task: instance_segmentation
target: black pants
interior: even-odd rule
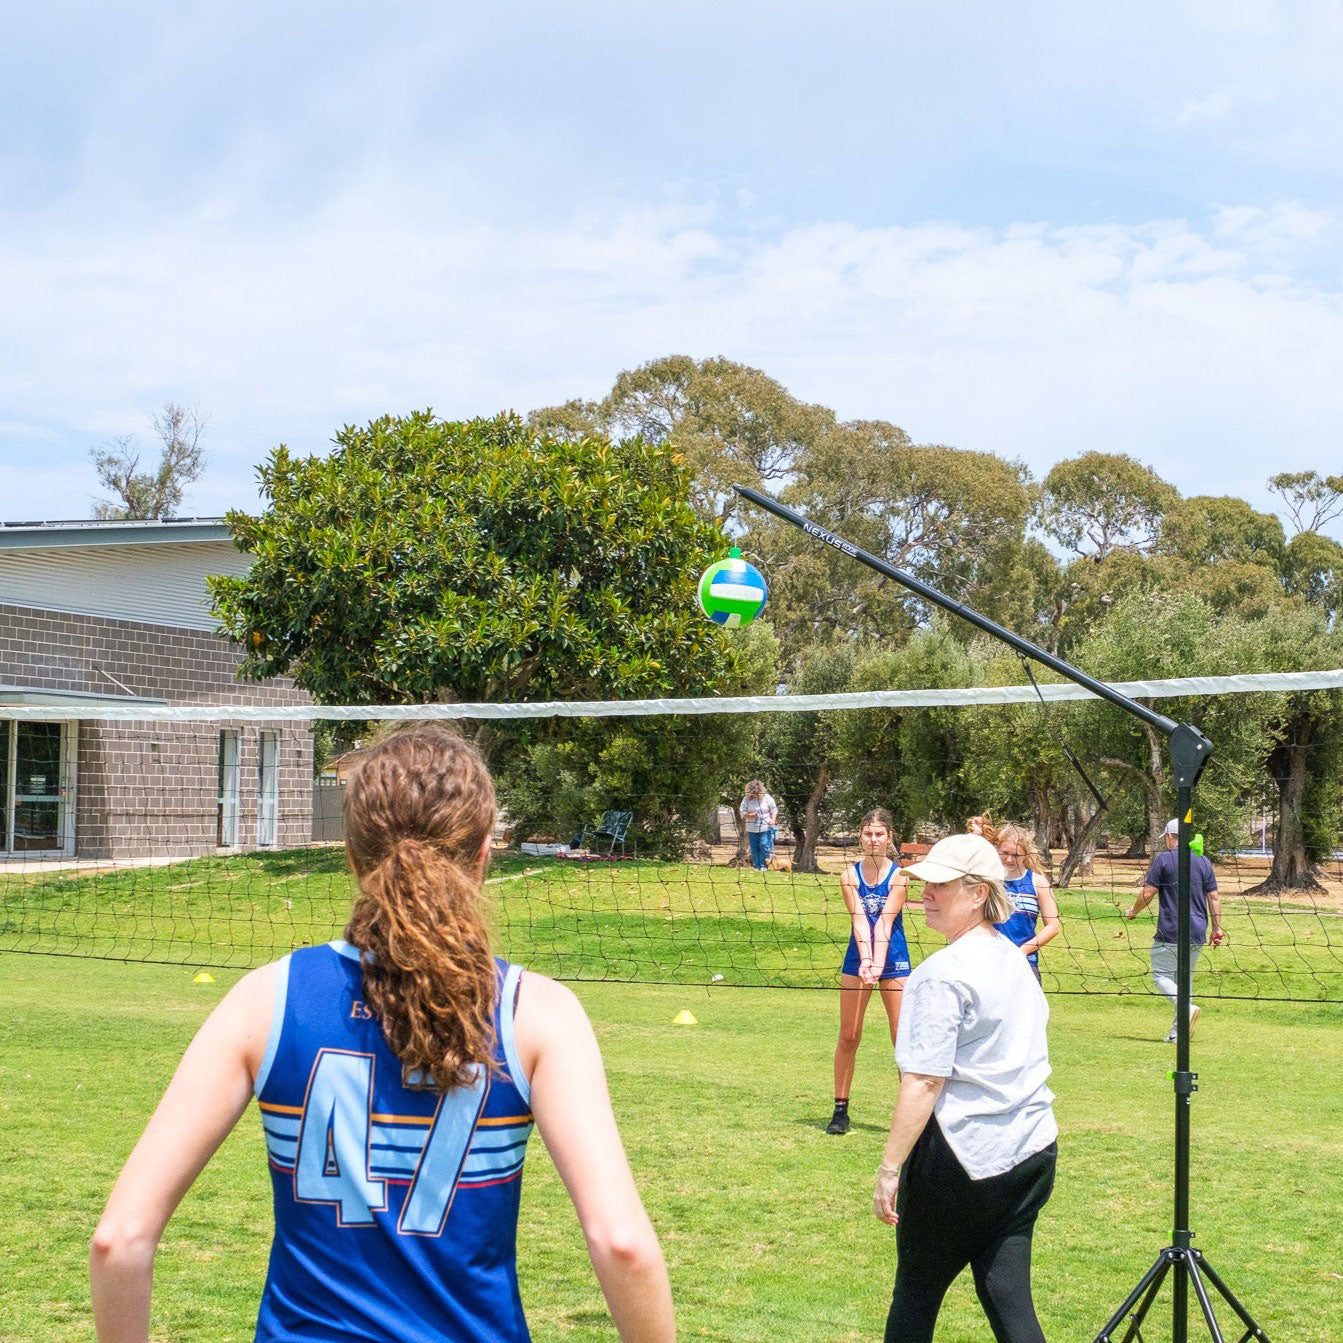
[[[930,1343],[942,1301],[951,1283],[967,1265],[971,1266],[977,1292],[998,1343],[1045,1343],[1030,1293],[1031,1242],[1036,1217],[1052,1192],[1057,1154],[1056,1142],[1001,1175],[972,1181],[946,1142],[936,1118],[931,1118],[903,1167],[897,1197],[897,1272],[884,1343]]]

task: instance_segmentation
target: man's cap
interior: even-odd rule
[[[1164,835],[1174,836],[1178,835],[1179,827],[1179,823],[1178,818],[1173,818],[1166,825],[1164,831]]]
[[[968,876],[999,882],[1005,881],[1006,871],[994,846],[982,836],[971,834],[956,834],[938,841],[921,861],[903,870],[921,881],[938,883]]]

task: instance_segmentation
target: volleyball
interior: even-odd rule
[[[729,628],[747,626],[759,615],[767,600],[767,585],[761,573],[742,557],[739,549],[733,546],[727,558],[716,561],[703,572],[698,585],[698,600],[703,613],[714,622]]]

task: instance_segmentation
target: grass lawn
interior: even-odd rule
[[[577,987],[599,1031],[630,1157],[669,1260],[683,1338],[827,1343],[879,1337],[894,1264],[893,1234],[869,1215],[871,1183],[896,1083],[880,1011],[873,1008],[856,1075],[853,1134],[841,1140],[825,1136],[837,999],[822,992],[587,983]],[[220,972],[217,985],[193,986],[189,968],[0,954],[0,1258],[0,1341],[54,1343],[91,1337],[84,1265],[87,1239],[112,1181],[193,1029],[237,975]],[[1277,1343],[1339,1343],[1343,1327],[1343,1008],[1325,1004],[1206,1002],[1195,1047],[1193,1224],[1199,1245]],[[1139,997],[1054,997],[1051,1044],[1062,1136],[1059,1183],[1036,1234],[1036,1294],[1051,1340],[1089,1340],[1169,1238],[1173,1050],[1160,1042],[1169,1020],[1161,1001]],[[269,1234],[269,1189],[258,1119],[249,1112],[171,1223],[158,1263],[155,1340],[250,1340]],[[572,1211],[539,1141],[533,1142],[524,1186],[520,1274],[536,1339],[612,1339]],[[938,1343],[982,1343],[988,1331],[966,1279],[948,1297]],[[1169,1339],[1169,1288],[1152,1314],[1147,1343]],[[693,1029],[670,1024],[682,1007],[699,1017]]]

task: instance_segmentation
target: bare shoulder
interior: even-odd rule
[[[518,1005],[519,1019],[523,1013],[544,1017],[553,1012],[585,1014],[577,997],[567,986],[551,978],[525,969],[521,977]]]
[[[244,974],[223,997],[216,1008],[213,1015],[249,1018],[264,1011],[267,1021],[275,1000],[276,992],[284,964],[282,960],[270,963]]]
[[[591,1034],[591,1025],[581,1002],[568,987],[546,976],[529,971],[523,971],[514,1022],[515,1035],[524,1069],[529,1077],[538,1056],[548,1047]]]

